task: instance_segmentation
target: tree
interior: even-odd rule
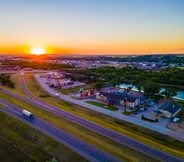
[[[170,99],[175,96],[177,96],[178,92],[176,89],[172,88],[166,88],[161,94],[165,96],[166,98]]]
[[[57,161],[55,157],[49,161],[45,161],[48,162],[58,162],[58,159]]]
[[[137,84],[136,87],[137,88],[139,92],[143,89],[142,88],[141,84]]]
[[[143,86],[144,94],[146,97],[151,96],[155,96],[159,94],[160,90],[160,85],[157,83],[149,82],[147,83]]]
[[[101,89],[103,87],[103,83],[101,82],[97,82],[94,86],[97,90]]]
[[[130,86],[124,89],[127,91],[127,94],[130,90],[131,92],[132,87]]]

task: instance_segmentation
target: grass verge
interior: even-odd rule
[[[22,108],[32,112],[34,115],[39,117],[53,124],[70,133],[84,140],[101,149],[119,158],[124,161],[158,161],[137,151],[129,148],[121,144],[96,133],[78,125],[73,122],[66,120],[46,111],[45,111],[34,106],[19,100],[8,95],[4,96],[1,92],[0,97]],[[134,156],[130,155],[134,154]]]
[[[44,98],[43,100],[57,107],[79,116],[103,126],[113,130],[122,134],[124,134],[128,136],[144,143],[173,155],[184,159],[184,153],[183,155],[184,147],[184,143],[173,138],[151,130],[122,120],[119,122],[116,121],[118,120],[112,117],[86,108],[79,105],[74,104],[74,109],[71,108],[71,106],[64,106],[59,103],[65,102],[66,103],[67,102],[55,97],[50,97],[52,98]],[[32,80],[35,80],[34,76],[29,75],[29,77],[27,74],[26,79],[30,82],[28,83],[33,85]],[[32,89],[28,89],[34,94],[38,93],[38,91],[33,86]],[[45,90],[40,86],[40,89],[43,89],[39,93],[44,93]],[[39,85],[38,81],[36,85]]]
[[[114,111],[120,110],[117,108],[112,106],[108,106],[102,103],[97,102],[93,101],[86,101],[86,103],[96,106],[109,110]]]
[[[70,112],[74,114],[101,125],[118,132],[126,135],[142,142],[169,153],[179,157],[184,158],[183,152],[184,150],[184,144],[181,142],[172,138],[159,133],[139,126],[125,121],[117,121],[116,119],[106,115],[90,110],[78,105],[74,105],[74,109],[71,109],[70,103],[55,97],[49,97],[47,98],[41,98],[45,101],[53,105]],[[34,75],[27,74],[29,75],[26,75],[27,84],[30,85],[29,90],[35,95],[39,97],[39,95],[44,94],[42,95],[47,94],[39,85],[35,80],[33,76]],[[131,152],[130,151],[131,154],[125,155],[126,157],[130,158],[132,157],[132,153],[136,158],[138,156]],[[133,160],[136,161],[138,160],[133,159],[125,160],[125,161],[129,161]],[[127,152],[125,153],[124,151],[124,155],[130,152],[125,151]],[[123,149],[118,152],[121,153]]]
[[[60,161],[74,161],[72,162],[81,161],[88,161],[63,145],[55,141],[51,138],[47,136],[33,128],[14,118],[0,111],[0,115],[1,119],[0,126],[1,127],[0,132],[0,145],[4,147],[0,147],[0,153],[1,161],[7,161],[18,162],[28,160],[32,158],[36,159],[38,161],[43,162],[49,160],[54,157]]]

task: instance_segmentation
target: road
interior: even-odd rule
[[[74,121],[75,123],[80,125],[95,132],[114,140],[122,144],[141,152],[146,154],[150,156],[158,159],[162,161],[173,162],[180,162],[184,161],[184,160],[181,159],[173,156],[164,152],[144,144],[136,140],[130,138],[124,135],[120,134],[116,132],[106,128],[98,125],[94,123],[77,116],[65,111],[60,109],[45,102],[41,100],[29,92],[29,91],[26,86],[24,77],[22,77],[23,88],[25,89],[26,93],[27,93],[35,99],[33,100],[29,99],[13,93],[3,89],[2,91],[13,96],[25,101],[29,103],[39,107],[54,114],[66,119],[70,121]]]
[[[22,109],[0,98],[0,103],[4,104],[9,109],[5,109],[1,107],[0,106],[0,110],[11,115],[25,123],[31,126],[49,136],[55,140],[63,144],[77,153],[90,161],[99,162],[103,162],[101,161],[108,162],[120,162],[120,160],[113,156],[88,143],[63,130],[52,124],[38,117],[35,117],[35,119],[31,119],[28,117],[23,115],[22,110]]]

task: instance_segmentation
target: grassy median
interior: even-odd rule
[[[112,106],[108,106],[105,104],[93,101],[86,101],[86,103],[96,106],[102,108],[112,111],[116,111],[119,109],[117,108]]]
[[[137,125],[124,121],[120,121],[112,117],[96,112],[75,104],[73,110],[71,104],[71,103],[62,100],[55,97],[50,97],[48,98],[43,98],[43,100],[53,105],[82,117],[86,119],[94,122],[100,125],[104,126],[120,133],[126,135],[142,142],[156,148],[176,156],[180,157],[184,159],[184,153],[183,155],[184,147],[184,143],[173,138],[165,135]],[[29,74],[27,75],[26,76],[26,81],[28,85],[33,85],[30,87],[30,91],[34,94],[38,96],[41,94],[48,93],[44,91],[40,85],[39,88],[40,89],[39,93],[37,87],[39,84],[36,80],[33,75]],[[35,82],[38,84],[34,87]]]
[[[62,161],[74,161],[72,162],[81,161],[88,161],[63,145],[55,141],[51,138],[47,136],[28,125],[27,125],[20,121],[0,111],[1,122],[0,123],[0,153],[1,161],[6,162],[4,161],[11,162],[19,162],[28,160],[32,159],[36,159],[37,161],[42,162],[48,161],[55,156],[57,160]]]
[[[38,108],[25,102],[15,98],[8,95],[4,95],[3,93],[0,93],[0,97],[22,108],[32,112],[34,115],[39,117],[53,124],[70,133],[86,141],[103,150],[119,158],[124,161],[158,161],[154,159],[132,149],[131,149],[108,138],[98,134],[85,128],[78,125],[71,121],[66,120],[46,111]],[[135,156],[130,156],[133,154]]]
[[[184,144],[172,138],[150,130],[136,125],[134,124],[123,121],[118,121],[114,118],[82,107],[77,105],[74,105],[74,109],[72,109],[71,104],[68,102],[62,100],[55,97],[44,97],[43,100],[47,102],[60,108],[70,112],[101,125],[131,137],[147,144],[164,151],[172,154],[176,156],[184,158],[183,152],[184,150]],[[124,150],[122,147],[120,150],[113,149],[118,147],[116,142],[111,143],[115,146],[107,146],[109,142],[103,141],[100,140],[104,138],[105,137],[101,137],[101,139],[96,143],[102,144],[102,142],[105,143],[105,146],[111,148],[112,151],[106,148],[102,148],[104,149],[114,155],[117,150],[117,154],[121,154],[122,154],[120,158],[120,155],[116,155],[118,157],[123,160],[128,161],[143,161],[147,160],[145,155],[138,156],[139,153],[130,149],[128,152],[128,148],[124,146]],[[49,94],[42,89],[39,85],[34,78],[32,74],[26,74],[26,79],[29,90],[34,94],[39,97],[40,95],[44,95]],[[44,117],[45,119],[46,115],[44,112]],[[90,130],[87,130],[87,135],[89,131]],[[134,155],[133,157],[130,155]],[[98,146],[100,149],[101,147]],[[53,121],[53,119],[50,120]]]

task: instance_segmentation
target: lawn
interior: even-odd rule
[[[131,111],[122,112],[122,114],[129,116],[138,111],[140,110],[138,109]]]
[[[102,103],[97,102],[93,101],[86,101],[86,103],[96,106],[109,110],[114,111],[120,110],[117,108],[112,106],[108,106]]]
[[[121,133],[138,140],[158,149],[163,150],[176,156],[184,158],[184,153],[183,155],[184,147],[184,143],[162,134],[142,127],[125,121],[115,119],[115,118],[96,112],[75,104],[73,109],[71,109],[70,103],[55,97],[46,97],[48,98],[43,98],[41,99],[57,107],[84,118],[91,121],[120,133]],[[108,142],[101,140],[105,138],[104,137],[100,137],[99,141],[94,142],[97,144],[102,145],[103,145],[103,149],[107,151],[125,161],[146,161],[146,156],[147,155],[141,154],[139,153],[126,147],[121,145],[119,146],[117,142],[112,141],[112,146],[108,145]],[[48,93],[44,91],[37,83],[34,78],[31,74],[27,74],[26,77],[27,82],[29,86],[29,90],[34,94],[38,96],[41,94],[45,94]],[[153,159],[149,159],[150,157],[147,160],[148,161],[153,161]],[[54,121],[53,117],[49,120]],[[47,115],[42,116],[45,118],[46,116]],[[83,131],[83,128],[81,128],[81,131]],[[90,135],[94,137],[94,134]],[[88,134],[88,131],[85,132]],[[95,139],[97,138],[95,135]],[[65,126],[64,124],[63,129]],[[57,121],[60,122],[62,121]],[[75,129],[74,132],[75,134]],[[104,145],[105,142],[105,147]]]

